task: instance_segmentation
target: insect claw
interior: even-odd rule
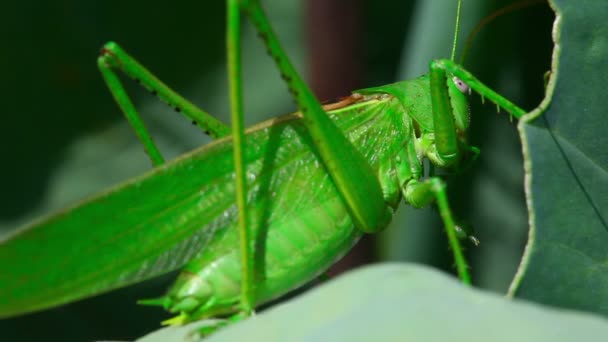
[[[173,326],[182,325],[187,322],[187,316],[183,313],[179,315],[163,321],[162,320],[161,325],[166,326]]]
[[[480,242],[480,240],[476,238],[477,237],[470,235],[472,236],[468,236],[469,241],[471,241],[476,247],[479,246]]]

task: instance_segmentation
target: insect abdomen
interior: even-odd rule
[[[331,194],[325,194],[325,201],[317,206],[282,221],[270,221],[266,230],[257,229],[256,241],[251,243],[255,246],[256,304],[261,304],[284,294],[310,281],[328,268],[348,251],[361,235],[354,227],[348,213],[334,187],[329,185]],[[235,241],[238,235],[236,229],[232,229],[216,244],[209,245],[202,256],[189,263],[165,298],[165,307],[171,311],[182,311],[191,319],[198,319],[237,311],[240,295],[241,270],[239,264],[239,254],[238,245]],[[263,255],[258,255],[259,250]]]
[[[254,260],[256,292],[255,299],[256,305],[266,302],[300,286],[323,272],[350,249],[361,234],[354,227],[346,207],[318,156],[313,149],[307,132],[298,120],[284,121],[285,125],[266,127],[247,136],[248,203],[247,208],[248,225],[253,237]],[[237,212],[233,201],[235,188],[230,177],[226,177],[222,182],[210,180],[199,191],[205,212],[212,210],[202,228],[211,238],[199,255],[187,264],[184,271],[166,296],[159,302],[172,312],[182,312],[188,321],[239,311],[241,272],[239,257],[239,234],[236,226]],[[358,106],[344,110],[336,117],[338,124],[369,161],[373,168],[378,168],[379,161],[388,159],[403,146],[404,136],[400,126],[404,123],[398,102],[386,100],[376,101],[367,107]],[[231,147],[227,144],[223,158],[231,158]],[[217,156],[213,161],[215,165],[225,165]],[[226,161],[226,171],[231,171],[230,165]],[[214,188],[214,184],[220,184],[220,188]]]

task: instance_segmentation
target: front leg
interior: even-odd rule
[[[502,108],[515,118],[519,119],[526,114],[525,110],[519,107],[490,88],[485,85],[469,72],[461,66],[450,60],[438,60],[432,61],[430,65],[431,79],[431,87],[434,95],[436,95],[437,99],[433,98],[433,111],[435,111],[435,101],[442,102],[450,98],[451,102],[451,106],[454,111],[458,110],[457,106],[451,98],[456,95],[453,91],[454,87],[458,89],[463,93],[468,93],[470,88],[482,96],[482,100],[486,98],[496,104],[497,108]],[[448,113],[445,113],[443,109],[438,106],[437,109],[443,112],[433,115],[439,115],[443,117],[448,117]],[[460,86],[453,83],[457,81],[461,82]],[[452,78],[452,80],[447,79]]]
[[[467,129],[470,119],[466,96],[473,90],[482,95],[482,101],[485,97],[497,105],[497,109],[502,108],[519,120],[526,112],[482,83],[464,68],[450,60],[435,60],[430,63],[430,81],[433,122],[435,136],[436,158],[435,164],[442,167],[452,166],[458,163],[462,153],[461,148],[463,141],[459,141],[459,136],[463,136]],[[473,154],[479,150],[472,150]]]
[[[432,177],[421,182],[416,179],[412,179],[405,183],[402,190],[406,202],[411,205],[418,208],[424,207],[431,204],[435,199],[439,210],[454,257],[459,278],[466,284],[471,285],[471,278],[468,270],[468,266],[459,240],[457,236],[458,229],[454,221],[448,202],[445,182],[440,177]]]

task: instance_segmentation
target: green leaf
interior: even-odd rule
[[[544,113],[540,110],[530,114],[529,118],[520,122],[519,129],[524,145],[527,195],[531,226],[528,245],[519,270],[509,292],[514,296],[552,305],[608,314],[608,151],[608,123],[605,105],[605,83],[608,78],[608,26],[605,21],[608,5],[605,1],[588,0],[575,2],[560,0],[554,0],[552,5],[558,13],[560,25],[553,31],[557,46],[554,52],[552,73],[548,88]]]
[[[491,293],[464,286],[455,279],[431,268],[409,264],[387,264],[357,269],[284,304],[276,306],[247,320],[219,331],[204,341],[239,341],[245,338],[252,341],[315,341],[319,340],[336,341],[449,341],[550,341],[595,340],[608,334],[608,322],[601,318],[580,312],[560,310],[518,300],[513,300]],[[168,328],[149,335],[141,341],[180,341],[202,323],[198,322],[193,325],[179,328]]]

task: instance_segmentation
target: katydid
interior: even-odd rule
[[[54,216],[19,230],[0,245],[0,262],[3,272],[0,276],[0,318],[30,312],[107,291],[185,266],[185,270],[167,296],[153,302],[179,314],[173,323],[238,312],[249,313],[254,307],[296,287],[320,274],[351,247],[363,232],[373,232],[383,228],[402,196],[410,205],[424,206],[437,201],[462,280],[468,282],[467,266],[461,254],[442,179],[422,179],[422,159],[426,158],[439,167],[456,166],[471,149],[467,144],[465,135],[469,120],[465,94],[472,88],[518,118],[525,112],[486,87],[452,61],[443,60],[431,62],[431,74],[417,79],[358,91],[326,113],[297,75],[280,49],[257,1],[241,1],[240,6],[258,29],[298,104],[300,112],[263,123],[249,129],[241,142],[229,136],[227,126],[202,112],[164,86],[116,44],[107,44],[99,63],[107,83],[144,145],[157,169]],[[115,77],[114,69],[119,69],[148,87],[215,137],[225,137],[168,163],[164,161]],[[239,3],[230,0],[228,26],[231,42],[237,41]],[[230,78],[234,81],[233,106],[239,109],[238,70]],[[84,235],[76,247],[60,241],[67,236]],[[231,44],[229,51],[236,54],[230,65],[238,66],[238,45]],[[234,147],[243,147],[243,162],[232,156]],[[145,200],[166,193],[164,203]],[[50,245],[41,246],[40,239],[56,239]],[[233,118],[234,128],[242,124],[242,117]],[[251,235],[239,246],[239,239],[247,233]],[[64,270],[61,276],[47,270]],[[90,261],[81,265],[80,260],[86,257]]]

